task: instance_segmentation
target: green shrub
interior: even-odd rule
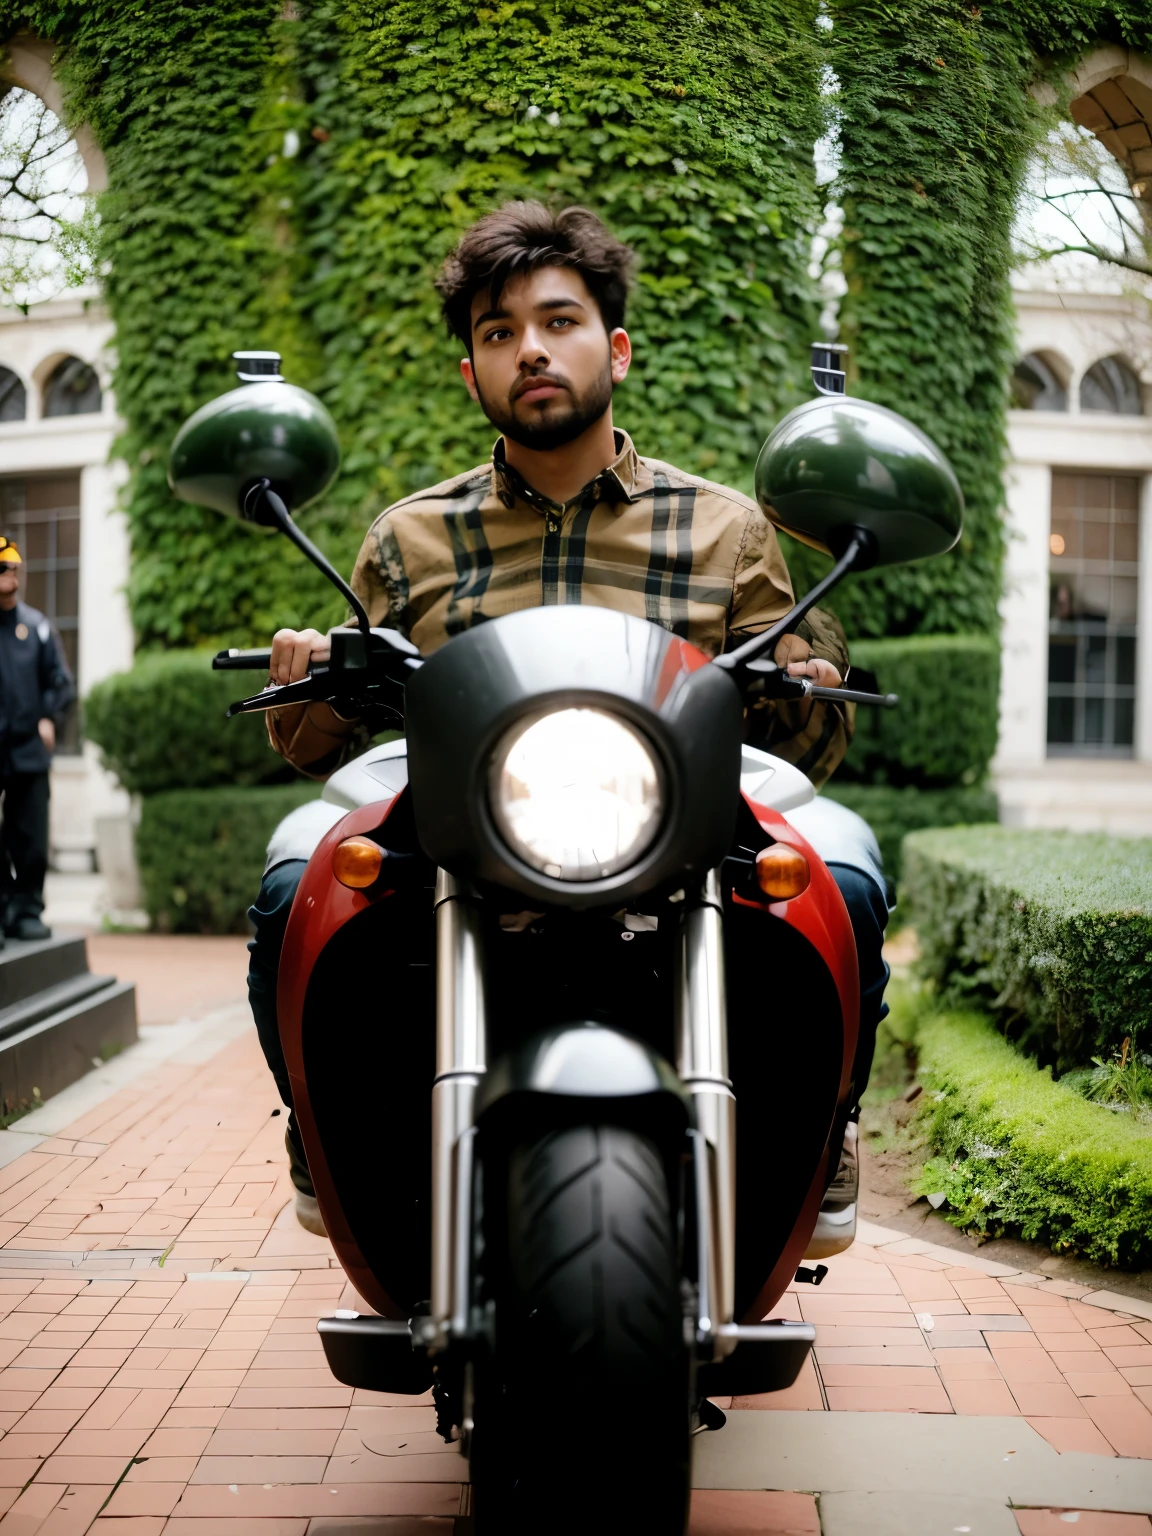
[[[995,1236],[1007,1232],[1045,1241],[1057,1252],[1079,1253],[1096,1262],[1145,1266],[1152,1261],[1152,1136],[1147,1127],[1086,1100],[1015,1050],[984,1016],[971,1013],[936,1013],[920,1019],[916,1033],[922,1079],[927,1087],[921,1121],[938,1153],[926,1166],[916,1186],[922,1195],[945,1194],[950,1222]]]
[[[977,635],[919,635],[906,637],[852,641],[852,665],[875,673],[880,690],[900,695],[899,707],[892,709],[857,708],[854,739],[839,774],[868,782],[923,786],[972,785],[983,781],[997,742],[1000,647],[994,638]]]
[[[837,778],[821,792],[860,814],[871,826],[879,843],[886,876],[896,885],[901,877],[901,845],[906,834],[923,829],[997,821],[998,809],[995,793],[985,788],[959,786],[940,789],[924,789],[913,786],[898,787],[842,782]]]
[[[318,796],[320,788],[311,782],[260,788],[226,788],[177,790],[146,797],[136,841],[144,905],[153,927],[172,932],[223,933],[247,931],[246,912],[258,891],[269,837],[280,820],[299,805]]]
[[[263,716],[224,717],[229,704],[260,689],[265,679],[258,673],[213,673],[209,649],[143,653],[131,670],[111,676],[93,687],[85,703],[85,733],[100,747],[105,764],[128,792],[147,795],[174,789],[250,785],[292,777],[292,770],[270,750]]]
[[[1110,1057],[1129,1036],[1137,1049],[1148,1049],[1152,1016],[1152,840],[1115,838],[1104,835],[981,827],[916,833],[904,845],[903,879],[911,921],[917,926],[925,971],[939,987],[990,1008],[1023,1045],[1060,1068],[1085,1064],[1093,1053]]]

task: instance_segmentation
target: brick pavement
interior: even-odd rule
[[[0,1536],[340,1536],[355,1536],[369,1525],[382,1536],[464,1530],[464,1464],[435,1437],[430,1403],[346,1389],[328,1374],[313,1322],[341,1305],[367,1310],[336,1267],[327,1242],[305,1235],[292,1220],[277,1099],[250,1033],[198,1066],[164,1064],[0,1171]],[[778,1313],[817,1323],[818,1347],[797,1384],[788,1392],[735,1400],[734,1409],[1012,1415],[1024,1418],[1058,1450],[1152,1458],[1152,1320],[1083,1302],[1084,1288],[1011,1272],[875,1228],[849,1253],[833,1260],[822,1287],[792,1286]],[[707,1491],[694,1496],[692,1536],[819,1536],[816,1499],[805,1493]],[[1048,1536],[1071,1525],[1095,1536],[1152,1536],[1148,1517],[1028,1509],[1017,1514],[1022,1536]]]
[[[141,1025],[170,1023],[183,1018],[197,1017],[207,1010],[243,997],[248,959],[246,938],[233,935],[222,936],[88,933],[87,945],[90,968],[97,974],[107,974],[136,984],[138,1019]]]

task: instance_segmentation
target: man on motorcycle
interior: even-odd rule
[[[397,628],[426,654],[471,625],[519,609],[558,603],[591,603],[647,617],[715,656],[765,629],[793,606],[791,582],[773,527],[753,500],[639,453],[613,424],[611,395],[628,373],[632,346],[622,324],[633,256],[590,211],[573,207],[555,216],[539,203],[516,201],[488,214],[465,233],[436,282],[449,328],[467,350],[460,368],[467,391],[500,433],[490,462],[394,503],[370,527],[351,580],[374,625]],[[842,758],[851,734],[851,705],[807,700],[762,702],[750,712],[748,738],[822,783]],[[274,982],[288,914],[304,863],[290,858],[270,865],[251,915],[256,927],[248,987],[260,1039],[286,1106],[292,1104],[276,1021]],[[867,1079],[887,974],[880,952],[887,913],[883,893],[856,868],[830,863],[853,920],[861,971],[861,1030],[855,1070],[857,1099]],[[273,747],[303,772],[323,779],[367,740],[361,724],[317,702],[268,713]],[[825,687],[840,687],[849,665],[843,633],[834,617],[815,610],[776,649],[777,662]],[[329,658],[329,639],[314,629],[280,630],[273,638],[270,683],[288,684]],[[288,1146],[301,1224],[322,1231],[299,1135],[290,1116]],[[854,1122],[825,1205],[836,1210],[856,1200],[857,1178]]]

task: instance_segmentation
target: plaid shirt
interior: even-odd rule
[[[752,499],[637,453],[627,435],[617,431],[618,457],[574,498],[563,506],[536,492],[503,457],[503,441],[497,443],[491,462],[393,504],[370,526],[351,580],[374,625],[395,627],[426,654],[477,622],[529,607],[587,602],[641,616],[690,641],[710,657],[731,648],[786,614],[793,600],[790,578],[772,525]],[[823,783],[843,756],[851,731],[851,706],[804,703],[760,705],[751,711],[749,736]],[[277,750],[303,770],[322,776],[344,760],[357,731],[323,706],[298,706],[269,714],[270,739]],[[815,610],[797,630],[815,651],[847,674],[847,649],[837,621]]]

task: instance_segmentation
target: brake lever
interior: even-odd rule
[[[749,692],[755,696],[779,700],[799,700],[807,698],[891,708],[896,706],[899,700],[896,694],[879,695],[841,687],[831,688],[815,684],[808,679],[793,676],[773,661],[754,660],[745,664],[744,670],[750,679]]]
[[[270,684],[258,694],[232,704],[226,712],[226,718],[232,718],[242,713],[258,712],[299,703],[319,702],[326,698],[327,694],[318,690],[315,685],[318,680],[328,675],[330,668],[320,667],[315,669],[298,682],[286,684]]]
[[[805,685],[804,692],[807,697],[888,708],[897,707],[900,697],[896,694],[879,695],[841,687],[829,688],[813,684],[805,679],[800,679]]]

